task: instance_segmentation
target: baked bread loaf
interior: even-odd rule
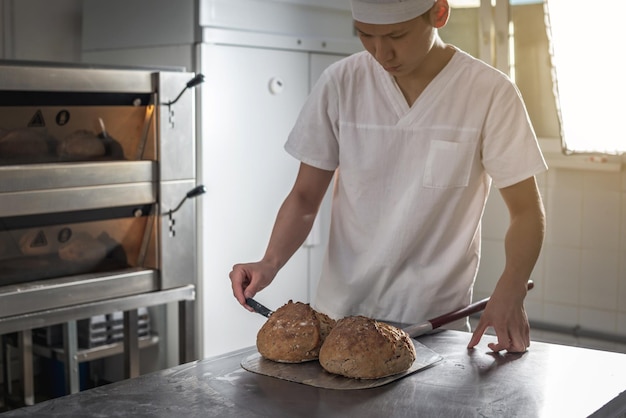
[[[103,157],[106,153],[105,145],[99,136],[93,132],[86,130],[78,130],[63,138],[57,145],[57,154],[62,161],[85,160]]]
[[[107,249],[106,245],[86,232],[81,232],[74,237],[68,242],[59,248],[58,253],[60,260],[76,262],[83,264],[97,264],[106,258],[107,254]]]
[[[328,372],[352,378],[365,379],[375,379],[394,375],[408,370],[416,359],[416,351],[409,335],[404,331],[387,323],[381,322],[362,316],[351,316],[339,320],[326,339],[320,351],[319,360],[322,367]]]
[[[258,351],[264,358],[278,362],[289,363],[299,363],[318,359],[320,349],[325,339],[335,324],[334,320],[322,313],[316,311],[308,304],[290,301],[278,309],[272,314],[258,332],[256,342]]]
[[[30,128],[21,128],[12,130],[2,130],[0,138],[0,161],[4,160],[16,163],[26,163],[47,162],[53,160],[54,147],[56,146],[56,140],[46,133]]]

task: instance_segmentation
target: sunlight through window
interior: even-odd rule
[[[546,22],[551,39],[552,61],[555,77],[555,88],[558,93],[558,101],[560,105],[564,151],[568,153],[595,153],[618,154],[626,152],[626,136],[624,128],[624,99],[626,95],[626,83],[622,61],[621,44],[625,34],[623,18],[626,8],[625,0],[606,0],[598,4],[600,9],[584,7],[583,2],[568,0],[546,0]]]

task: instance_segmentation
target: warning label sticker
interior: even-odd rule
[[[45,234],[43,230],[40,230],[35,237],[31,242],[30,247],[33,248],[44,247],[48,245],[48,242]]]
[[[41,110],[37,110],[35,114],[30,120],[27,126],[30,127],[45,127],[45,121],[42,113]]]

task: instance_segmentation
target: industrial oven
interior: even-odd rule
[[[27,332],[36,327],[77,320],[83,316],[177,301],[188,309],[194,303],[197,271],[196,242],[196,212],[193,198],[205,191],[196,182],[195,145],[194,86],[202,81],[200,76],[176,69],[163,70],[31,64],[0,61],[0,333]],[[186,354],[193,352],[192,332],[184,330]],[[192,318],[193,311],[179,312],[188,320]]]

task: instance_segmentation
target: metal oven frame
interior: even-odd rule
[[[157,160],[69,163],[54,163],[0,166],[0,217],[47,214],[58,212],[77,211],[121,205],[151,205],[150,228],[153,265],[100,274],[85,274],[4,286],[0,285],[0,335],[17,332],[22,361],[24,402],[31,405],[34,401],[32,374],[32,328],[63,323],[67,392],[78,392],[78,367],[76,336],[76,320],[117,311],[124,311],[125,335],[124,345],[125,375],[130,378],[138,375],[138,343],[136,338],[137,308],[179,302],[179,359],[181,363],[196,359],[194,310],[197,270],[196,249],[196,209],[194,203],[179,204],[189,191],[196,187],[195,108],[195,91],[179,96],[194,74],[183,71],[168,70],[99,68],[45,64],[40,65],[0,61],[0,97],[5,92],[125,93],[147,95],[153,99],[156,135]],[[179,205],[180,209],[172,216],[172,209]]]

